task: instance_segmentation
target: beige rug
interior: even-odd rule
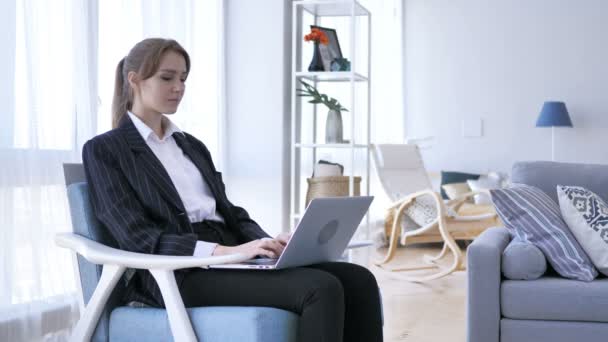
[[[375,274],[382,292],[385,324],[384,329],[384,341],[390,342],[397,341],[429,342],[448,341],[465,341],[466,322],[465,311],[466,271],[456,272],[448,276],[424,284],[412,283],[396,279],[388,272],[381,270],[374,266],[369,266],[370,270]],[[439,247],[410,247],[398,249],[395,265],[412,265],[421,261],[423,254],[436,254],[440,251]],[[353,254],[353,261],[363,264],[371,265],[372,258],[377,258],[387,250],[383,249],[375,251],[371,248],[367,251],[359,251]],[[451,261],[449,255],[445,261]]]

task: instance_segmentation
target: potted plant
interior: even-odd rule
[[[298,96],[305,97],[312,97],[308,102],[314,104],[324,104],[329,109],[326,124],[326,143],[344,143],[343,135],[341,111],[349,111],[338,102],[335,98],[331,98],[325,94],[321,94],[315,87],[300,79],[300,83],[304,86],[304,89],[300,88],[296,90]]]

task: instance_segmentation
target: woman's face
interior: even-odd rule
[[[168,114],[172,114],[176,112],[179,104],[185,92],[185,83],[187,76],[186,63],[184,57],[180,54],[173,51],[168,51],[163,55],[158,69],[156,73],[147,79],[136,82],[135,89],[135,102],[139,102],[144,111]]]

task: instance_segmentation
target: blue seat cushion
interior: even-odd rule
[[[507,318],[522,320],[552,320],[598,322],[608,323],[608,278],[597,279],[592,282],[584,282],[556,277],[543,277],[536,280],[506,280],[501,283],[500,299],[502,315]]]
[[[296,341],[299,316],[294,313],[270,307],[198,307],[188,309],[189,316],[198,339],[206,342],[223,341],[257,342],[266,341]],[[173,341],[166,310],[155,308],[144,308],[118,307],[112,311],[110,319],[110,342],[131,342],[135,341],[158,342]]]

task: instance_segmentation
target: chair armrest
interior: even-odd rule
[[[506,228],[500,227],[495,227],[484,231],[467,249],[467,273],[468,278],[467,291],[467,342],[499,342],[499,329],[501,313],[500,306],[501,262],[501,257],[511,238]]]
[[[148,269],[156,280],[164,300],[174,340],[178,341],[193,342],[197,340],[179,291],[173,271],[181,268],[204,267],[209,265],[244,261],[250,258],[242,254],[236,254],[212,257],[174,256],[157,255],[131,252],[109,247],[76,234],[70,233],[60,233],[55,236],[55,243],[61,247],[68,248],[81,255],[91,263],[104,265],[100,280],[85,310],[73,331],[71,341],[88,341],[91,337],[110,294],[124,272],[126,268]]]
[[[389,209],[397,208],[398,207],[402,206],[412,201],[416,198],[425,195],[430,195],[434,197],[438,197],[439,196],[436,192],[431,189],[425,189],[420,191],[407,195],[400,199],[390,204]]]
[[[110,264],[122,266],[129,268],[140,269],[174,270],[183,268],[202,267],[217,264],[239,262],[249,259],[248,257],[242,254],[234,254],[223,256],[202,257],[186,256],[177,256],[157,255],[131,252],[109,247],[79,235],[72,233],[60,233],[55,235],[55,242],[58,246],[70,249],[79,254],[92,263],[97,264]]]

